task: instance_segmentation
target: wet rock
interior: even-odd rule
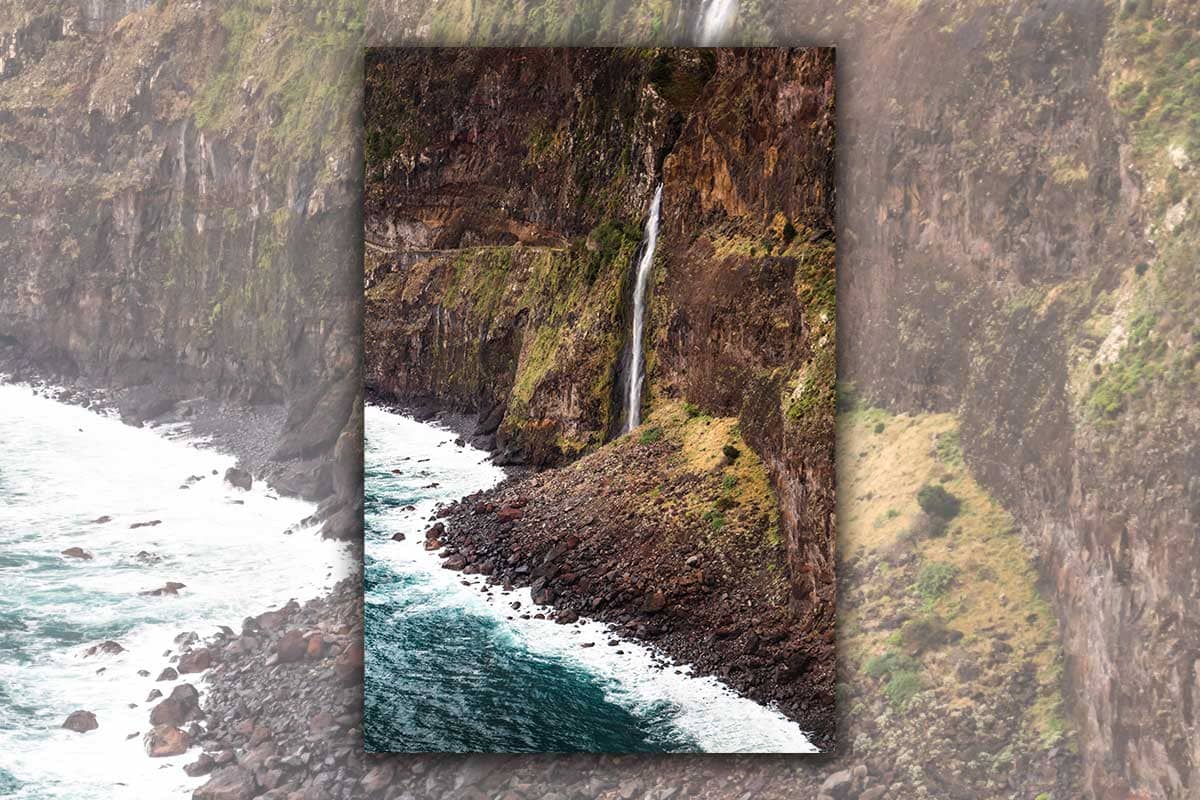
[[[175,668],[171,667],[166,667],[159,675],[156,679],[156,681],[171,681],[176,680],[179,676],[179,674]]]
[[[146,734],[143,741],[146,752],[152,758],[168,757],[183,754],[190,745],[190,738],[188,734],[179,728],[171,725],[159,725]]]
[[[212,650],[208,648],[199,648],[182,655],[178,664],[178,670],[180,674],[185,674],[199,672],[206,670],[212,667],[215,662],[215,660]]]
[[[80,560],[93,560],[93,554],[80,547],[71,547],[61,551],[61,555],[65,557]]]
[[[199,694],[195,687],[186,683],[177,686],[167,698],[153,708],[150,715],[150,723],[155,726],[166,725],[178,727],[201,716],[199,705]]]
[[[229,467],[224,474],[224,481],[233,487],[245,490],[251,490],[253,483],[253,479],[249,472],[243,469],[236,467]]]
[[[89,524],[97,525],[98,524],[105,524],[112,521],[112,516],[104,515],[91,520]]]
[[[178,582],[168,581],[165,585],[157,589],[149,590],[139,593],[145,596],[171,596],[178,595],[180,589],[187,588],[185,584]]]
[[[99,655],[116,655],[125,652],[125,648],[116,641],[108,640],[91,647],[85,652],[85,656],[88,657]]]
[[[94,713],[84,710],[78,710],[71,713],[63,723],[61,727],[79,733],[84,733],[98,728],[98,722]]]
[[[215,768],[215,763],[212,757],[206,753],[202,753],[195,762],[184,766],[184,773],[191,777],[199,777],[210,773]]]
[[[162,524],[162,520],[153,520],[134,523],[129,526],[130,529],[137,529],[158,526]]]
[[[397,532],[391,537],[393,541],[401,542],[406,540],[406,535],[402,532]]]

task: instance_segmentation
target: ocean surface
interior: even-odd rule
[[[366,662],[365,735],[367,750],[379,752],[817,752],[799,728],[781,714],[739,696],[713,678],[691,677],[685,667],[656,668],[654,654],[636,643],[606,644],[616,636],[600,622],[561,626],[548,620],[520,619],[533,608],[528,589],[505,592],[498,586],[485,595],[486,578],[441,569],[438,556],[423,549],[424,535],[437,502],[448,502],[501,481],[503,474],[481,451],[454,445],[455,433],[368,405],[366,412],[366,562],[365,566]],[[391,540],[397,531],[406,534],[405,542]]]
[[[202,445],[179,428],[135,429],[117,420],[40,397],[28,386],[0,384],[0,797],[27,800],[110,798],[186,798],[202,779],[187,778],[180,766],[195,760],[198,750],[170,759],[147,758],[140,738],[149,728],[147,695],[153,688],[169,693],[175,682],[155,682],[178,633],[192,630],[206,637],[223,624],[238,628],[242,619],[295,598],[303,603],[347,572],[345,551],[296,524],[314,511],[312,504],[278,497],[260,482],[247,492],[227,486],[221,477],[235,458]],[[100,728],[81,735],[60,727],[67,715],[78,708],[95,712]],[[87,648],[111,638],[127,649],[117,656],[84,656]],[[139,593],[163,586],[168,580],[187,584],[175,597],[147,597]],[[89,561],[70,560],[59,553],[79,546],[95,556]],[[156,521],[158,525],[133,529],[131,524]],[[183,678],[200,685],[197,674]]]

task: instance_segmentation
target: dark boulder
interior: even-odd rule
[[[84,710],[78,710],[71,713],[66,719],[62,725],[63,728],[79,733],[84,733],[99,728],[97,719],[94,713]]]

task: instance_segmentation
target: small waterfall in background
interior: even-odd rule
[[[645,303],[648,282],[657,243],[663,186],[660,182],[650,209],[643,238],[642,254],[637,268],[633,299],[633,320],[630,341],[630,352],[629,367],[626,374],[626,399],[627,417],[625,431],[630,432],[641,423],[641,397],[643,381],[643,347]]]
[[[699,46],[713,46],[719,44],[723,38],[729,31],[737,14],[738,8],[737,0],[704,0],[696,31]]]

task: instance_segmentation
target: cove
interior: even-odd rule
[[[497,483],[504,477],[482,451],[456,445],[454,432],[369,405],[366,410],[365,715],[364,734],[368,751],[385,752],[816,752],[798,727],[779,713],[738,696],[714,678],[690,676],[685,666],[658,667],[663,657],[635,642],[619,640],[607,626],[589,620],[566,626],[538,619],[527,588],[507,592],[482,577],[442,569],[436,553],[426,552],[422,542],[436,507]]]

